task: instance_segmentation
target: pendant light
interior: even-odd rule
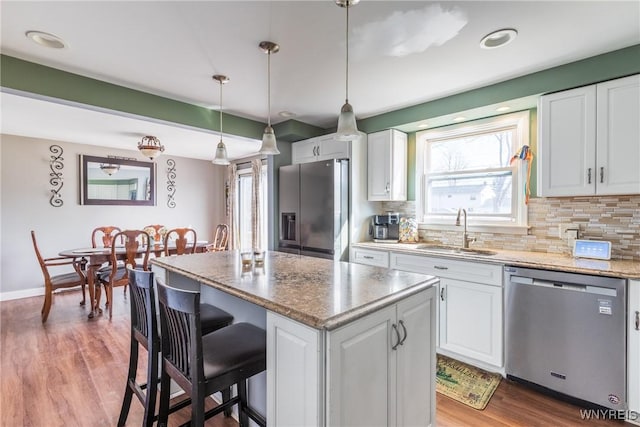
[[[357,4],[361,0],[335,0],[335,3],[339,6],[346,9],[346,90],[345,103],[342,107],[338,120],[336,139],[346,141],[350,141],[359,137],[355,116],[352,106],[348,103],[348,88],[349,66],[349,8]]]
[[[223,143],[222,136],[223,133],[222,128],[222,86],[228,82],[229,78],[223,75],[214,75],[213,79],[219,82],[220,86],[220,115],[220,140],[217,146],[214,159],[213,159],[212,163],[218,165],[229,165],[230,163],[227,157],[227,153],[225,144]]]
[[[100,166],[101,171],[110,176],[111,176],[119,171],[120,167],[120,165],[119,164],[105,163],[101,163]]]
[[[157,157],[163,152],[165,148],[160,142],[160,140],[154,136],[144,136],[138,144],[138,148],[142,154],[152,160]]]
[[[271,125],[271,105],[270,99],[271,93],[270,80],[271,82],[270,71],[270,58],[272,53],[277,53],[279,50],[279,45],[269,41],[263,41],[259,43],[259,48],[268,55],[268,124],[263,133],[262,144],[259,153],[263,155],[278,155],[280,153],[277,147],[277,143],[274,131]]]

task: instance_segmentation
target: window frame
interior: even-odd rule
[[[514,129],[513,147],[519,149],[524,145],[530,145],[530,110],[506,114],[479,120],[433,129],[416,132],[416,210],[416,217],[422,228],[450,230],[456,230],[455,221],[455,215],[428,215],[427,185],[428,143],[432,141],[441,141],[451,139],[456,139],[477,134],[510,129]],[[485,215],[477,215],[469,214],[468,229],[475,231],[501,232],[515,234],[526,234],[528,230],[528,218],[523,187],[526,181],[527,168],[523,161],[516,161],[511,167],[512,171],[512,213],[507,219],[489,218]],[[481,170],[489,173],[496,168],[487,168]]]

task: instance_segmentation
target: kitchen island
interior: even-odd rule
[[[258,378],[250,383],[250,402],[260,412],[266,411],[268,424],[273,426],[404,425],[426,426],[434,423],[435,414],[435,289],[438,279],[432,276],[268,251],[263,265],[243,266],[237,251],[157,258],[152,261],[154,271],[173,286],[201,289],[203,300],[230,311],[237,321],[249,321],[267,330],[267,363],[266,382]]]

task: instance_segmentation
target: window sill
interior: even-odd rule
[[[479,232],[516,235],[525,235],[529,234],[530,226],[507,225],[503,224],[489,225],[477,225],[469,224],[466,229],[470,232]],[[462,227],[449,224],[427,223],[419,223],[418,228],[422,230],[456,231],[461,231]]]

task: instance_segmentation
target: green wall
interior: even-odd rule
[[[465,92],[361,120],[358,123],[359,130],[370,133],[419,121],[493,104],[548,92],[558,91],[633,74],[640,73],[640,43],[629,47]],[[44,66],[5,55],[0,55],[0,85],[7,89],[35,94],[158,119],[176,123],[215,131],[219,130],[219,112],[178,101]],[[332,131],[291,120],[274,126],[281,140],[290,142],[315,136]],[[225,132],[236,135],[257,139],[261,138],[265,123],[224,114]],[[409,173],[415,176],[415,135],[409,145]],[[410,178],[408,193],[415,198],[415,181]]]

